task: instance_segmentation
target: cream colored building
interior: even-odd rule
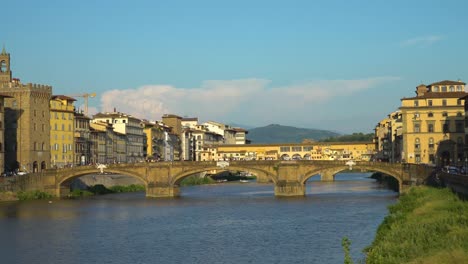
[[[50,134],[51,163],[53,167],[63,168],[75,164],[75,137],[74,128],[75,124],[74,115],[74,103],[75,99],[64,95],[53,95],[50,100],[50,125],[51,129]]]
[[[465,114],[463,97],[467,95],[465,91],[465,83],[458,81],[452,81],[447,80],[427,85],[422,84],[416,87],[416,96],[401,99],[402,128],[403,146],[401,155],[404,162],[413,163],[425,163],[443,165],[461,165],[465,158],[464,151],[465,140],[464,121]]]
[[[93,116],[92,122],[102,122],[107,123],[112,125],[114,131],[121,134],[126,135],[127,142],[126,145],[127,149],[126,150],[127,155],[126,162],[140,162],[145,160],[143,147],[144,148],[146,137],[143,131],[144,125],[141,120],[130,115],[118,112],[114,112],[110,113],[99,113]],[[115,160],[119,160],[116,156]]]
[[[401,162],[401,152],[402,130],[402,118],[401,111],[398,110],[390,114],[385,118],[378,123],[375,128],[375,136],[376,150],[377,152],[375,158],[376,160],[390,162]]]
[[[227,160],[358,160],[369,161],[375,153],[375,144],[372,142],[316,142],[314,143],[292,143],[272,144],[218,145],[205,145],[200,156],[200,161]]]

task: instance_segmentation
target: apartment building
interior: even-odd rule
[[[465,89],[465,83],[461,81],[455,81],[445,80],[427,85],[422,84],[416,87],[416,96],[407,98],[402,98],[400,108],[402,119],[402,151],[401,153],[402,161],[412,163],[425,163],[441,165],[454,164],[460,164],[465,160],[466,156],[464,153],[465,139],[464,121],[465,117],[465,111],[464,107],[466,94]]]

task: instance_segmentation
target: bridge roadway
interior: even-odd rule
[[[347,161],[312,161],[308,160],[294,161],[282,161],[272,160],[270,161],[228,161],[228,166],[220,167],[223,162],[193,162],[189,161],[122,164],[107,165],[103,172],[126,175],[137,178],[145,185],[147,197],[175,197],[180,195],[179,188],[180,182],[186,177],[197,173],[209,171],[247,171],[257,175],[257,182],[270,182],[274,184],[274,191],[276,196],[305,196],[305,182],[314,175],[320,175],[322,181],[334,181],[334,175],[339,172],[349,170],[350,166],[346,165]],[[64,196],[68,193],[70,181],[84,175],[101,173],[95,166],[78,166],[73,168],[49,169],[42,172],[18,176],[15,185],[15,190],[41,190],[52,194],[58,197]],[[434,169],[425,165],[392,163],[356,161],[351,170],[379,172],[395,178],[399,182],[400,192],[404,192],[407,187],[423,183]]]

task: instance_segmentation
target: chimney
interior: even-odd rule
[[[428,89],[424,84],[420,84],[422,85],[417,86],[416,93],[418,97],[423,96],[424,96]]]

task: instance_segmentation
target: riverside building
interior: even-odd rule
[[[43,170],[50,167],[51,156],[50,153],[50,123],[49,102],[52,92],[52,87],[47,85],[33,84],[32,83],[22,84],[18,78],[12,78],[12,72],[10,66],[10,54],[3,48],[0,54],[0,94],[10,96],[4,99],[5,147],[4,145],[5,159],[5,171],[16,171],[35,172]]]
[[[402,161],[410,163],[424,163],[442,165],[461,165],[466,158],[464,151],[465,141],[464,119],[465,115],[464,105],[467,94],[465,91],[465,83],[461,81],[455,81],[446,80],[426,85],[422,84],[416,87],[416,96],[401,99],[402,131],[402,151],[401,153]]]

